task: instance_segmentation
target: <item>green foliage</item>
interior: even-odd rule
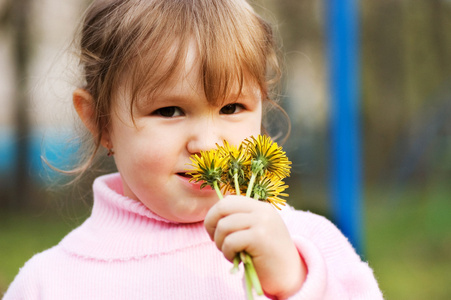
[[[35,254],[56,245],[69,231],[80,223],[80,220],[69,220],[63,217],[51,216],[42,214],[38,215],[31,213],[2,213],[0,215],[0,296],[5,292],[9,284],[14,278],[18,272],[20,267]]]
[[[451,299],[451,281],[449,274],[451,267],[451,219],[449,215],[451,211],[451,188],[446,181],[441,184],[433,183],[426,187],[412,187],[403,191],[399,189],[396,193],[381,188],[367,193],[367,257],[372,268],[387,299],[407,299],[411,300],[434,299]]]

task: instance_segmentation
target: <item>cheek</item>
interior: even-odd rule
[[[150,142],[148,143],[142,143],[139,147],[140,149],[134,153],[134,157],[132,158],[134,166],[137,168],[143,168],[147,170],[150,169],[154,170],[162,168],[166,166],[171,162],[170,158],[174,156],[172,147],[165,147],[165,145],[157,142],[152,143]]]
[[[136,172],[142,175],[150,170],[157,168],[161,168],[167,160],[170,150],[166,147],[164,143],[155,142],[155,139],[139,135],[135,134],[124,134],[116,139],[115,153],[115,158],[118,168],[123,170],[132,169],[127,172]]]
[[[143,155],[144,159],[142,159],[137,167],[141,166],[145,166],[148,171],[157,173],[159,170],[163,170],[166,169],[171,162],[170,157],[171,159],[171,153],[169,149],[165,149],[168,151],[164,151],[163,149],[156,149],[154,148],[144,154]]]
[[[241,136],[241,140],[243,140],[248,137],[253,136],[255,137],[261,133],[261,119],[260,114],[255,114],[251,119],[250,117],[247,123],[239,132]]]
[[[156,192],[159,186],[167,181],[173,168],[171,166],[172,162],[169,156],[172,155],[168,150],[159,149],[155,144],[141,149],[139,151],[135,151],[127,157],[120,157],[120,160],[116,162],[119,171],[127,183],[132,195],[138,199],[146,199],[148,192]]]
[[[238,145],[242,142],[247,138],[251,136],[257,137],[260,133],[261,131],[261,127],[259,123],[258,125],[252,124],[247,125],[249,126],[244,126],[236,130],[229,132],[228,136],[229,137],[225,139],[230,143],[234,145]]]

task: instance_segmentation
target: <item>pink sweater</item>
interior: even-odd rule
[[[230,274],[231,265],[217,249],[207,234],[202,223],[186,224],[173,223],[154,214],[141,203],[122,196],[122,185],[119,173],[99,177],[94,183],[94,204],[92,214],[82,225],[71,232],[56,246],[32,257],[20,271],[4,296],[3,300],[16,299],[221,299],[245,299],[241,274]],[[306,262],[308,269],[307,279],[302,288],[292,299],[383,299],[370,267],[361,260],[347,240],[334,225],[323,217],[307,212],[286,208],[281,212],[296,245]]]

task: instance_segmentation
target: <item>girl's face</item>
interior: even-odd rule
[[[184,175],[190,164],[190,155],[214,148],[224,140],[236,146],[246,138],[260,133],[262,113],[262,100],[258,85],[246,84],[238,98],[236,93],[219,106],[214,106],[208,103],[199,80],[200,68],[196,60],[197,50],[192,45],[188,51],[186,63],[163,90],[150,101],[138,99],[139,104],[134,109],[134,124],[129,112],[130,100],[121,92],[113,108],[111,125],[109,129],[109,138],[115,152],[115,161],[123,181],[124,195],[141,202],[158,215],[172,221],[184,223],[202,221],[210,207],[218,201],[216,193],[209,187],[200,190],[200,184],[189,183],[189,178]]]

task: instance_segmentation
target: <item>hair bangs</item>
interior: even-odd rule
[[[121,76],[117,77],[115,87],[125,85],[127,92],[131,97],[130,108],[132,113],[134,105],[138,104],[138,99],[148,100],[164,88],[169,81],[178,71],[180,67],[185,61],[189,43],[192,35],[189,30],[191,21],[186,9],[181,6],[176,6],[177,10],[169,1],[162,1],[154,3],[156,1],[139,1],[141,5],[134,6],[134,11],[129,12],[133,17],[134,21],[132,24],[133,30],[130,30],[130,23],[127,27],[128,32],[132,31],[133,41],[127,45],[128,49],[127,54],[123,56],[120,62],[122,71]],[[154,16],[160,16],[156,19]],[[137,17],[140,12],[141,16]]]
[[[200,0],[199,5],[205,5],[194,20],[193,29],[197,40],[201,62],[201,79],[205,94],[209,102],[215,104],[223,102],[231,94],[240,95],[244,84],[258,84],[264,98],[266,98],[267,92],[265,79],[266,75],[266,55],[269,50],[265,40],[264,26],[248,4],[243,1],[217,1],[215,7]]]
[[[129,44],[130,50],[127,60],[122,61],[125,76],[116,79],[127,78],[132,97],[131,109],[138,99],[150,99],[169,82],[185,62],[190,41],[194,41],[197,47],[200,66],[199,81],[203,88],[206,98],[211,104],[218,105],[225,101],[231,95],[239,95],[245,84],[257,84],[261,91],[264,100],[268,96],[267,73],[268,61],[273,50],[272,33],[266,30],[270,27],[255,14],[250,6],[244,1],[228,1],[197,1],[196,5],[182,1],[161,1],[158,6],[140,10],[142,17],[136,18],[137,11],[130,12],[135,18],[135,30],[130,31],[134,37],[133,43]],[[148,18],[146,15],[158,15],[160,18]]]

